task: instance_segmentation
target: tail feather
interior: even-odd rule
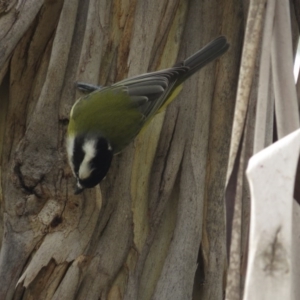
[[[220,36],[211,42],[191,56],[182,62],[174,66],[185,66],[189,67],[189,71],[184,74],[185,75],[180,78],[180,83],[181,83],[200,69],[223,54],[228,50],[229,46],[225,37],[224,36]]]

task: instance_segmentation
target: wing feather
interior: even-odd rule
[[[145,120],[149,118],[155,114],[164,104],[172,92],[177,81],[184,73],[188,72],[189,68],[184,66],[179,67],[175,67],[161,71],[143,74],[139,76],[129,78],[112,85],[110,88],[123,88],[126,93],[130,96],[134,103],[139,109],[141,113],[145,116]]]

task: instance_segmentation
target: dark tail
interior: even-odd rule
[[[185,80],[207,64],[214,60],[223,54],[228,50],[229,46],[225,37],[224,36],[220,36],[214,40],[209,43],[201,49],[191,56],[182,62],[178,64],[175,65],[178,66],[186,66],[190,68],[190,69],[180,80],[180,82],[186,81]]]

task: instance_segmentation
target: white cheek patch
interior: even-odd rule
[[[72,161],[74,145],[75,141],[75,137],[73,136],[68,136],[66,143],[67,154],[68,156],[69,164],[71,168],[73,173],[74,173],[74,166]]]
[[[96,148],[95,150],[96,142],[95,140],[89,140],[84,143],[82,148],[85,153],[84,159],[83,160],[80,166],[79,171],[79,175],[78,173],[79,179],[83,180],[89,177],[93,170],[90,166],[90,161],[95,157],[96,153]]]

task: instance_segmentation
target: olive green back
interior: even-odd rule
[[[182,89],[182,83],[189,77],[201,68],[227,51],[229,46],[225,37],[221,36],[208,44],[193,55],[182,62],[173,67],[168,69],[150,73],[142,74],[135,77],[125,79],[110,86],[96,91],[78,100],[72,108],[68,130],[68,134],[72,136],[83,134],[84,136],[95,135],[101,135],[110,142],[115,152],[121,151],[124,147],[128,145],[141,129],[149,123],[156,113],[160,112],[166,108]]]
[[[108,88],[100,91],[96,91],[84,97],[80,98],[74,106],[71,112],[68,130],[68,135],[78,135],[82,134],[87,135],[101,135],[109,140],[115,152],[121,151],[124,147],[130,143],[133,138],[137,135],[143,125],[145,119],[127,93],[121,90],[113,90]]]

